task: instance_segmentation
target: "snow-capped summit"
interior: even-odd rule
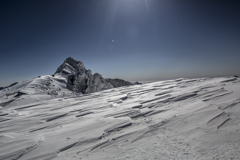
[[[86,69],[83,63],[84,62],[78,61],[70,57],[68,57],[63,63],[63,64],[58,67],[55,73],[55,74],[60,73],[62,72],[76,74],[74,73],[79,72],[81,73],[86,72]]]
[[[70,57],[66,59],[62,65],[60,65],[54,75],[55,76],[60,76],[66,78],[67,84],[67,88],[70,90],[80,93],[90,93],[102,90],[109,89],[113,88],[113,86],[104,79],[100,74],[96,73],[93,76],[91,70],[87,70],[84,65],[83,62],[79,61],[76,60]]]
[[[55,76],[60,76],[65,78],[67,82],[67,86],[66,87],[70,90],[74,91],[78,93],[91,93],[107,89],[115,88],[116,87],[127,86],[132,85],[132,83],[124,80],[118,79],[104,79],[101,74],[98,73],[92,74],[91,70],[87,70],[84,65],[82,61],[78,61],[70,57],[68,57],[64,62],[62,65],[60,65],[54,75]]]

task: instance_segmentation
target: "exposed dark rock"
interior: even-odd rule
[[[137,81],[132,83],[134,84],[132,85],[138,85],[143,84]]]
[[[92,74],[91,70],[87,70],[84,65],[83,62],[79,61],[76,60],[70,57],[66,59],[62,65],[60,65],[54,75],[61,75],[61,76],[66,78],[67,82],[67,88],[73,91],[83,93],[90,93],[107,89],[110,89],[115,87],[128,86],[133,84],[130,82],[119,79],[104,79],[101,74],[98,73]]]
[[[132,83],[121,79],[116,78],[114,79],[107,78],[106,81],[110,83],[113,87],[118,87],[127,86],[134,85]]]
[[[5,87],[4,88],[8,88],[13,86],[19,83],[18,82],[13,83],[11,85]],[[2,88],[3,88],[3,87]]]

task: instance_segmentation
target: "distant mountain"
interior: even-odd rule
[[[137,81],[132,83],[134,85],[138,85],[143,84]]]
[[[113,87],[117,87],[128,86],[133,85],[133,83],[120,79],[117,78],[113,79],[108,78],[106,79],[105,80],[110,83]]]
[[[4,89],[4,87],[0,87],[0,90]]]
[[[91,93],[107,89],[109,89],[117,87],[133,85],[132,83],[121,79],[104,79],[101,74],[98,73],[92,74],[91,70],[87,70],[84,65],[82,61],[78,61],[70,57],[66,59],[62,65],[60,65],[54,75],[55,76],[60,76],[65,78],[67,83],[67,88],[78,93]]]

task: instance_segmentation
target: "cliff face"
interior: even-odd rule
[[[91,70],[87,70],[84,65],[83,62],[79,61],[76,60],[70,57],[66,59],[62,65],[60,65],[54,75],[59,75],[67,79],[67,88],[73,91],[83,93],[91,93],[107,89],[110,89],[116,87],[127,86],[132,85],[132,83],[119,79],[105,79],[99,74],[98,73],[92,74]]]

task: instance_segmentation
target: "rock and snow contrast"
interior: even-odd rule
[[[122,86],[136,85],[130,82],[119,79],[104,79],[100,74],[96,73],[92,76],[91,70],[86,70],[84,64],[80,61],[75,60],[70,57],[65,60],[63,64],[59,66],[56,72],[52,75],[48,75],[35,77],[21,82],[16,82],[6,87],[1,87],[0,98],[5,96],[3,105],[9,101],[13,102],[11,101],[19,100],[18,94],[25,95],[31,95],[31,98],[35,97],[36,94],[37,99],[41,100],[45,100],[54,97],[76,96],[78,95],[90,93]]]
[[[116,79],[118,78],[113,79],[107,78],[106,81],[110,83],[113,87],[119,87],[133,85],[133,83],[126,81],[125,81],[121,79]],[[137,81],[136,83],[138,83]]]
[[[91,70],[86,70],[82,62],[68,57],[53,75],[40,76],[23,81],[14,83],[0,90],[0,160],[44,160],[48,159],[57,160],[75,159],[90,160],[118,160],[133,159],[137,160],[152,159],[169,160],[167,159],[183,160],[187,159],[192,160],[239,159],[240,155],[240,80],[237,76],[217,78],[181,79],[163,81],[138,85],[138,82],[132,83],[119,79],[105,79],[98,73],[92,75]]]
[[[80,160],[121,160],[130,159],[139,160],[152,159],[167,160],[171,159],[180,160],[214,160],[239,159],[240,153],[240,78],[236,77],[187,79],[170,80],[138,85],[119,87],[88,94],[78,94],[69,90],[62,85],[66,82],[64,78],[59,78],[59,74],[64,74],[57,71],[54,77],[50,76],[43,76],[27,80],[16,84],[0,91],[0,104],[1,108],[0,117],[0,160],[44,160],[48,159],[57,160]],[[91,75],[88,71],[84,71],[85,76]],[[72,76],[76,74],[71,72]]]
[[[61,66],[59,66],[57,70],[53,76],[58,77],[65,78],[66,83],[68,89],[78,93],[91,93],[107,89],[124,86],[130,85],[134,85],[130,82],[119,79],[104,79],[100,74],[96,73],[93,76],[91,70],[86,70],[85,66],[84,66],[83,62],[72,59],[74,58],[68,57]]]

